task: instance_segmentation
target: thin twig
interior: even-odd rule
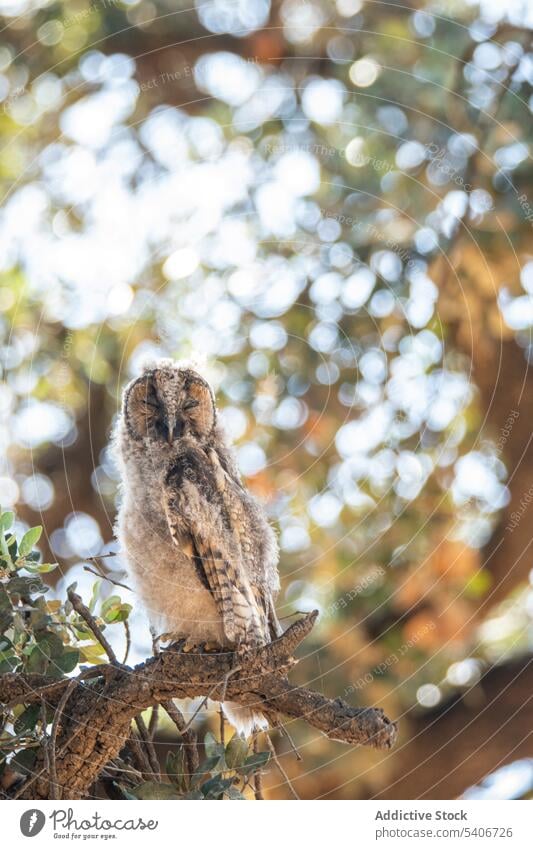
[[[167,713],[169,717],[175,725],[180,734],[183,735],[185,726],[185,720],[183,716],[173,701],[167,701],[162,703],[164,708]]]
[[[123,662],[124,666],[127,662],[131,646],[131,633],[128,621],[124,619],[124,623],[123,621],[125,631],[126,641],[125,653],[124,655]]]
[[[132,731],[129,740],[130,747],[138,766],[139,771],[142,773],[144,780],[152,780],[155,778],[145,750],[141,744],[140,738]]]
[[[57,735],[62,715],[67,702],[71,694],[78,684],[77,679],[72,679],[69,683],[65,691],[62,696],[55,713],[50,735],[48,750],[49,776],[51,790],[50,795],[50,799],[61,799],[62,791],[58,785],[56,763],[56,747]]]
[[[265,798],[263,792],[263,779],[262,774],[260,769],[253,773],[254,787],[254,794],[256,800],[264,800]],[[254,753],[258,753],[260,751],[258,741],[258,734],[256,733],[253,737],[253,749]]]
[[[160,780],[160,767],[153,743],[150,737],[142,716],[140,714],[134,719],[143,745],[146,751],[150,765],[157,779]]]
[[[182,739],[186,754],[189,771],[191,775],[195,772],[199,765],[199,757],[196,732],[192,728],[187,730],[185,719],[173,701],[168,701],[163,703],[164,708],[177,729]]]
[[[41,744],[28,734],[24,734],[13,738],[7,738],[0,740],[0,751],[25,748],[24,749],[35,747],[37,747]]]
[[[273,761],[289,787],[295,799],[300,800],[300,798],[293,786],[287,774],[281,764],[277,756],[276,750],[270,738],[268,732],[265,736],[266,738],[267,744],[271,752]]]
[[[277,618],[281,621],[286,619],[291,618],[296,615],[300,615],[305,616],[307,615],[309,611],[303,611],[297,610],[293,612],[284,616],[280,616]]]
[[[89,556],[84,559],[91,561],[96,561],[102,559],[120,556],[121,552],[109,552],[108,553],[104,553],[97,555]]]
[[[221,742],[225,747],[225,719],[222,707],[219,707],[219,720],[220,738]]]
[[[126,762],[121,757],[116,757],[106,766],[101,775],[105,777],[106,776],[113,777],[114,774],[120,774],[121,779],[124,780],[124,778],[131,777],[132,783],[137,784],[141,782],[143,778],[143,774],[132,765]]]
[[[286,737],[289,744],[298,761],[303,761],[303,759],[286,727],[280,723],[280,724],[276,726],[282,735]]]
[[[160,653],[160,645],[159,647],[160,638],[153,627],[150,627],[150,631],[152,640],[152,652],[155,657]]]
[[[80,596],[75,593],[71,588],[67,592],[68,598],[74,609],[86,623],[89,628],[97,640],[104,649],[111,663],[119,666],[119,662],[113,649],[103,633],[95,618],[87,606],[83,602]]]
[[[45,698],[41,696],[41,713],[42,735],[42,745],[44,757],[44,763],[45,769],[50,775],[49,748],[49,740],[46,729],[47,729],[46,704]]]
[[[159,705],[157,704],[152,707],[148,728],[148,732],[150,740],[153,740],[157,730],[159,714]]]
[[[99,578],[105,580],[114,585],[125,589],[130,592],[134,592],[129,586],[117,580],[112,578],[107,574],[100,570],[95,570],[88,566],[84,566],[83,569]],[[86,558],[93,561],[96,558]]]

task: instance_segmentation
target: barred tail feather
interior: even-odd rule
[[[223,712],[229,722],[235,729],[238,733],[243,735],[247,738],[255,731],[262,731],[268,729],[268,721],[262,713],[234,702],[224,702],[222,705]]]

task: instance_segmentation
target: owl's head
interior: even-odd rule
[[[180,439],[187,437],[203,442],[212,434],[216,423],[216,410],[213,393],[207,381],[192,367],[181,366],[169,360],[164,360],[151,367],[147,367],[141,376],[128,385],[124,394],[123,414],[125,425],[130,435],[137,440],[145,440],[171,446],[175,445]]]

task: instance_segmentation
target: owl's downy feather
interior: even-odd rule
[[[241,545],[239,533],[244,528],[232,523],[240,512],[235,502],[239,496],[232,489],[231,482],[221,490],[217,484],[216,470],[210,466],[210,461],[191,447],[178,457],[176,464],[170,469],[165,482],[163,501],[172,538],[179,548],[190,541],[193,557],[200,576],[212,595],[222,620],[224,633],[228,643],[243,646],[261,645],[269,639],[268,624],[264,609],[260,610],[261,598],[257,599],[252,592],[243,555],[246,551],[246,544]],[[209,515],[209,525],[201,520]]]
[[[238,474],[234,454],[219,423],[212,389],[195,368],[167,360],[151,365],[126,388],[116,439],[123,475],[123,498],[118,517],[118,532],[139,592],[156,627],[192,642],[213,642],[225,648],[263,645],[281,632],[273,605],[279,588],[278,553],[275,537],[261,506],[243,485]],[[249,731],[254,718],[248,709],[227,712],[243,730]]]

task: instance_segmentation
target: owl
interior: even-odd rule
[[[282,633],[274,606],[279,587],[277,540],[260,504],[247,490],[240,479],[233,450],[220,424],[212,388],[195,368],[166,359],[146,367],[142,374],[126,387],[114,441],[122,478],[117,534],[139,595],[157,632],[186,641],[185,649],[205,643],[225,650],[261,646]],[[255,728],[265,727],[264,717],[246,708],[228,703],[222,706],[229,721],[246,736]]]

